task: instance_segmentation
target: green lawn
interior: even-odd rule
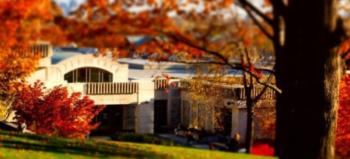
[[[38,159],[55,159],[59,158],[66,159],[74,158],[75,159],[106,158],[110,159],[119,158],[177,158],[204,159],[218,159],[222,158],[239,159],[268,159],[269,157],[254,156],[250,155],[229,153],[223,152],[196,149],[180,147],[174,147],[145,144],[140,144],[123,142],[105,141],[83,140],[77,140],[58,138],[35,135],[20,134],[16,133],[11,133],[0,131],[0,158],[19,159],[25,159],[29,158]]]

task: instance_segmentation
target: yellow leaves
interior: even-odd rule
[[[17,90],[17,82],[18,82],[26,77],[32,72],[35,70],[37,65],[39,56],[32,53],[32,54],[27,52],[17,51],[13,51],[13,49],[1,49],[0,52],[0,61],[1,65],[0,70],[0,80],[1,82],[0,87],[0,91],[3,92],[11,94],[13,92]]]

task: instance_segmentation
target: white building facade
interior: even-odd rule
[[[129,64],[123,64],[118,62],[107,56],[97,56],[89,53],[85,53],[77,48],[73,48],[61,50],[55,50],[49,45],[36,45],[35,49],[41,53],[42,57],[40,61],[39,67],[27,80],[30,84],[39,80],[43,82],[47,88],[52,88],[59,85],[67,87],[70,92],[80,92],[84,95],[89,96],[95,103],[95,105],[105,105],[106,109],[96,118],[100,124],[99,132],[103,134],[112,134],[119,131],[123,131],[139,133],[153,133],[159,129],[166,128],[169,123],[167,116],[167,112],[168,108],[175,104],[172,102],[181,103],[174,100],[175,99],[179,100],[180,94],[174,95],[175,88],[168,94],[166,88],[169,82],[178,82],[178,80],[154,80],[154,78],[129,78]],[[155,111],[158,111],[159,116],[155,115]]]
[[[213,116],[214,112],[204,107],[193,107],[194,103],[189,98],[185,89],[181,89],[181,83],[179,79],[192,76],[194,72],[186,72],[186,65],[181,64],[163,63],[153,63],[146,60],[128,59],[122,59],[117,61],[107,56],[98,56],[91,54],[95,51],[91,49],[84,50],[76,48],[68,48],[54,49],[49,45],[42,44],[34,48],[42,54],[39,68],[28,79],[28,83],[33,83],[38,80],[42,81],[48,89],[59,85],[67,87],[70,92],[80,92],[94,100],[95,105],[106,105],[105,110],[95,119],[100,123],[100,127],[96,131],[97,134],[112,134],[118,132],[131,132],[149,134],[161,132],[173,129],[179,124],[189,127],[196,128],[210,132],[215,132]],[[230,120],[228,128],[230,134],[239,133],[244,136],[246,119],[246,115],[245,108],[239,104],[243,99],[243,90],[241,86],[226,88],[239,93],[228,96],[226,100],[216,104],[229,111],[228,119]],[[171,76],[177,78],[163,79],[164,72],[171,74]],[[235,104],[227,104],[227,100],[233,100],[232,96],[237,96]],[[272,97],[273,92],[267,95]]]

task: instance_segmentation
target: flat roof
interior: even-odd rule
[[[178,63],[172,62],[163,62],[165,61],[159,62],[151,61],[147,59],[135,58],[121,58],[117,60],[119,61],[117,62],[124,64],[128,64],[130,69],[141,69],[145,70],[154,69],[169,69],[174,70],[178,69],[180,70],[184,69],[188,69],[192,66],[191,65]]]
[[[156,69],[150,69],[146,70],[138,69],[129,69],[129,79],[152,79],[158,77],[156,76],[161,77],[165,75],[169,75],[170,77],[179,78],[190,78],[196,75],[195,71],[183,69],[181,70],[170,70],[164,69],[166,70]]]

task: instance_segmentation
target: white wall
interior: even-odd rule
[[[31,83],[37,80],[40,80],[44,82],[49,82],[53,84],[60,85],[65,85],[66,83],[64,80],[64,75],[69,72],[76,69],[80,68],[89,67],[93,67],[102,69],[112,73],[113,75],[113,82],[128,82],[128,66],[125,64],[120,64],[116,61],[112,60],[111,58],[105,57],[96,57],[92,55],[78,55],[64,60],[57,64],[48,66],[37,71],[32,74],[27,80]]]
[[[136,106],[135,115],[136,119],[135,120],[135,132],[137,133],[146,134],[150,134],[154,133],[154,83],[150,80],[137,80],[132,82],[138,82],[139,84],[138,105]]]

